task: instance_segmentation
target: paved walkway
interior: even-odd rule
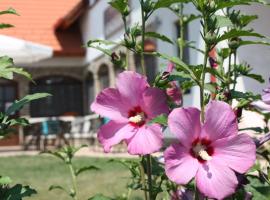
[[[123,158],[135,158],[138,156],[133,156],[125,152],[121,152],[105,153],[100,148],[96,149],[89,147],[84,147],[86,148],[82,148],[79,152],[77,152],[76,156],[95,157],[104,157]],[[39,155],[40,151],[32,150],[25,151],[21,149],[23,148],[19,146],[13,146],[11,147],[0,147],[0,157],[19,156],[32,156]]]

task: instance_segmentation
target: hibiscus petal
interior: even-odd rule
[[[226,137],[232,136],[237,134],[238,131],[237,122],[236,116],[233,111],[229,104],[219,101],[211,101],[208,105],[206,109],[205,118],[205,123],[203,126],[203,133],[202,137],[208,137],[213,141]]]
[[[134,106],[138,106],[143,94],[144,90],[149,87],[149,84],[147,82],[146,77],[139,74],[135,72],[131,71],[127,71],[120,73],[117,78],[116,85],[123,98],[124,98],[128,101]]]
[[[201,193],[210,198],[221,199],[223,199],[228,196],[234,193],[238,183],[235,173],[228,167],[220,163],[213,159],[200,166],[195,178],[197,186],[199,189]]]
[[[160,126],[156,124],[152,124],[154,125],[146,125],[139,128],[138,129],[137,133],[131,138],[127,140],[128,147],[128,151],[130,154],[137,155],[144,155],[153,153],[159,151],[163,144],[163,138],[162,131]]]
[[[178,184],[187,184],[196,174],[199,167],[199,165],[198,160],[194,158],[190,155],[189,150],[180,144],[174,144],[169,147],[168,147],[164,153],[165,165],[165,170],[166,174],[169,178],[169,179]]]
[[[107,88],[102,91],[96,98],[94,102],[92,103],[91,108],[92,111],[108,118],[119,121],[128,121],[127,117],[128,111],[130,107],[127,103],[122,101],[121,96],[118,90],[113,88]]]
[[[130,138],[135,134],[137,130],[132,126],[128,124],[124,123],[120,123],[113,121],[111,121],[106,124],[102,126],[98,132],[98,139],[99,141],[103,146],[105,152],[110,152],[111,147],[119,143],[123,140],[129,139]]]
[[[191,146],[191,143],[199,136],[201,129],[200,116],[200,112],[198,109],[190,107],[191,108],[178,108],[173,110],[170,114],[168,118],[168,125],[171,132],[176,135],[176,137],[180,140],[181,144],[188,148],[192,147]]]
[[[270,104],[270,88],[266,88],[268,89],[265,89],[263,94],[262,97],[263,102],[267,104]]]
[[[148,118],[152,119],[159,115],[163,114],[167,114],[169,113],[169,109],[167,105],[166,95],[165,92],[159,89],[155,88],[148,88],[144,91],[142,101],[142,108],[146,113]]]
[[[239,135],[226,138],[218,140],[213,143],[213,146],[215,150],[214,155],[214,159],[218,159],[220,163],[221,162],[222,162],[232,169],[240,173],[244,173],[248,171],[252,166],[254,163],[256,159],[256,147],[254,142],[251,137],[246,134],[239,134]]]

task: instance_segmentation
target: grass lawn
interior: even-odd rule
[[[0,158],[0,174],[3,175],[8,176],[12,179],[14,183],[20,183],[30,185],[37,190],[38,194],[28,199],[31,200],[67,200],[69,199],[62,191],[56,190],[48,192],[49,185],[58,185],[60,184],[66,186],[70,183],[69,171],[61,162],[55,158],[50,156],[41,155],[39,156],[23,156]],[[102,169],[99,171],[90,171],[80,175],[78,179],[79,197],[80,200],[86,200],[95,194],[100,193],[113,196],[120,195],[127,192],[125,185],[128,183],[129,171],[120,164],[111,162],[108,162],[109,158],[95,158],[81,157],[75,159],[75,163],[80,166],[84,166],[92,164]],[[141,199],[142,194],[140,191],[133,194],[131,199]]]

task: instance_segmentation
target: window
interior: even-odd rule
[[[145,65],[147,77],[149,82],[152,83],[154,82],[156,74],[157,74],[157,61],[155,56],[149,55],[144,55]],[[155,42],[148,40],[146,40],[145,43],[145,51],[148,52],[152,52],[156,50],[156,46]],[[141,55],[135,55],[135,61],[136,71],[140,73],[142,73],[141,64]]]
[[[104,15],[104,34],[106,39],[110,38],[111,37],[116,35],[117,34],[122,35],[124,32],[124,25],[121,14],[115,9],[112,7],[110,6],[105,10]],[[129,22],[130,17],[127,17],[127,25]]]
[[[93,74],[91,73],[89,73],[86,78],[85,83],[85,87],[86,101],[87,109],[86,107],[86,112],[87,114],[91,113],[90,106],[94,100],[95,96],[95,90],[94,85]]]
[[[32,117],[46,117],[50,116],[73,115],[83,115],[83,94],[82,83],[75,79],[69,77],[57,76],[53,76],[49,77],[46,77],[36,80],[35,79],[36,85],[31,83],[30,88],[31,93],[43,92],[47,92],[53,95],[47,98],[42,99],[37,101],[33,101],[30,105],[30,113]]]
[[[108,67],[108,66],[104,64],[102,65],[101,65],[98,73],[100,84],[100,90],[102,90],[108,87],[109,87],[110,83]]]
[[[184,49],[183,57],[183,61],[187,63],[189,63],[189,49],[190,48],[186,47]],[[188,33],[188,27],[189,29],[188,25],[185,29],[184,34],[184,40],[187,41],[189,40]],[[176,24],[177,38],[181,37],[180,36],[180,27],[178,21]],[[177,48],[178,55],[180,55],[180,51],[178,45]]]
[[[11,81],[7,81],[5,80],[4,82],[0,84],[0,110],[1,112],[5,112],[10,105],[16,100],[17,96],[17,84],[15,82]]]

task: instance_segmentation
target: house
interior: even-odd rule
[[[123,70],[112,64],[111,58],[94,49],[82,47],[91,39],[104,39],[118,42],[123,36],[124,28],[119,14],[110,6],[106,0],[65,0],[49,1],[26,0],[22,1],[10,0],[3,0],[0,4],[1,10],[12,6],[21,16],[5,15],[0,17],[1,21],[13,24],[15,28],[1,30],[1,35],[9,36],[42,45],[52,48],[53,53],[51,57],[44,60],[30,63],[21,61],[15,64],[23,67],[33,75],[34,83],[17,76],[14,81],[0,80],[0,110],[4,111],[7,105],[16,99],[24,96],[29,93],[38,92],[50,92],[53,96],[33,103],[23,109],[20,114],[25,116],[36,117],[63,116],[82,116],[91,113],[90,104],[98,93],[103,89],[109,86],[114,86],[116,75]],[[167,9],[160,9],[151,16],[147,25],[146,30],[164,34],[176,41],[179,34],[179,30],[177,17]],[[238,58],[241,62],[243,58],[254,66],[256,72],[263,74],[265,78],[270,77],[268,62],[269,64],[269,47],[261,47],[255,46],[242,48]],[[261,15],[261,19],[253,24],[259,32],[270,35],[270,30],[265,25],[270,16],[268,9],[260,6],[253,6],[240,8],[246,11]],[[157,51],[176,56],[180,53],[176,46],[159,40],[147,39],[145,49],[149,51]],[[159,71],[163,70],[168,63],[161,59],[146,55],[146,66],[149,80],[153,80],[154,75]],[[200,24],[198,20],[191,23],[186,32],[187,39],[195,42],[194,46],[201,48],[203,44],[199,34]],[[184,106],[199,106],[199,88],[193,87],[190,92],[184,95]],[[128,20],[129,24],[140,23],[140,8],[139,1],[130,1],[131,14]],[[185,59],[194,65],[202,62],[203,56],[194,50],[187,50],[185,54]],[[251,89],[258,92],[265,87],[244,78],[237,87]],[[139,70],[139,56],[129,52],[129,70]],[[189,4],[185,9],[185,13],[196,13],[195,8]],[[119,46],[115,45],[111,48],[118,53],[126,51]],[[260,58],[251,52],[256,51]]]

